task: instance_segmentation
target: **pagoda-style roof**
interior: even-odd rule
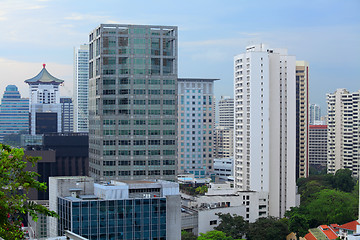
[[[43,69],[41,70],[39,74],[32,78],[25,80],[26,83],[31,84],[43,83],[46,84],[60,84],[64,82],[64,80],[59,79],[53,76],[47,71],[45,67],[47,65],[43,64]]]

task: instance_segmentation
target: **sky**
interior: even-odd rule
[[[17,85],[22,95],[28,98],[28,87],[24,81],[37,75],[42,70],[42,64],[46,63],[47,70],[56,77],[66,81],[61,90],[62,96],[72,96],[73,60],[73,48],[88,42],[88,34],[102,23],[161,25],[178,26],[178,77],[205,78],[219,78],[215,85],[215,96],[219,100],[222,95],[233,96],[233,57],[244,52],[247,45],[264,43],[273,48],[287,48],[290,55],[295,55],[297,60],[309,61],[310,67],[310,103],[320,104],[323,113],[326,113],[326,93],[332,93],[338,88],[345,88],[352,92],[360,90],[360,0],[299,0],[295,1],[283,0],[228,0],[224,1],[208,0],[184,0],[180,1],[148,0],[100,0],[0,0],[0,97],[8,84]]]

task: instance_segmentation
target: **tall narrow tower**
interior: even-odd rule
[[[185,172],[195,174],[195,177],[205,177],[209,172],[213,172],[214,147],[213,144],[213,135],[215,120],[214,82],[216,79],[205,79],[183,78],[178,78],[178,122],[178,172]]]
[[[359,177],[360,146],[360,90],[356,92],[351,93],[345,89],[337,89],[335,93],[327,94],[328,114],[328,162],[327,169],[328,173],[336,174],[334,173],[340,169],[346,168],[351,170],[354,177]]]
[[[53,76],[47,71],[43,63],[43,68],[38,75],[32,78],[24,81],[29,85],[29,102],[30,134],[33,135],[46,133],[53,132],[61,132],[61,109],[59,89],[59,85],[63,83],[64,81]]]
[[[176,159],[177,153],[176,137],[177,129],[177,104],[177,27],[169,26],[127,25],[119,24],[102,24],[90,33],[89,56],[89,166],[90,176],[100,180],[117,179],[160,179],[175,180],[177,169]]]
[[[309,173],[309,154],[308,149],[309,115],[309,110],[308,108],[309,104],[309,96],[308,92],[309,80],[309,66],[308,62],[304,61],[296,61],[296,178],[303,178],[308,177]]]
[[[73,93],[74,115],[74,132],[88,132],[88,101],[89,83],[88,85],[89,79],[89,46],[86,44],[78,46],[74,50],[74,62]]]
[[[235,56],[234,60],[235,106],[235,148],[234,152],[235,162],[235,187],[244,191],[252,190],[254,191],[269,192],[269,212],[270,216],[282,217],[286,211],[295,205],[295,194],[296,132],[296,110],[295,57],[287,55],[287,49],[271,49],[261,44],[248,47],[245,53]]]

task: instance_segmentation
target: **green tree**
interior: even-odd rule
[[[181,231],[181,240],[197,240],[197,236],[195,236],[192,232],[184,231],[185,230]]]
[[[200,237],[199,235],[198,240],[235,240],[230,236],[225,236],[227,235],[223,232],[215,230],[204,233],[200,233]]]
[[[28,162],[34,165],[39,158],[29,157],[24,160],[24,153],[22,149],[12,148],[6,145],[0,144],[0,223],[0,237],[6,240],[23,239],[24,235],[21,228],[22,216],[29,214],[36,222],[37,218],[37,214],[43,214],[49,216],[57,216],[55,212],[50,211],[45,207],[28,200],[27,195],[26,195],[30,189],[36,189],[42,191],[46,190],[46,185],[37,181],[35,178],[39,176],[36,172],[24,171]]]
[[[285,239],[289,232],[286,222],[274,217],[268,217],[266,218],[261,218],[257,219],[254,223],[250,223],[249,225],[249,229],[247,237],[248,240],[266,240],[270,239],[275,240],[281,240]]]
[[[199,194],[203,195],[204,194],[208,191],[208,189],[207,185],[202,185],[204,186],[200,186],[195,189],[195,191]]]
[[[218,215],[220,219],[220,224],[214,229],[216,230],[224,232],[227,236],[231,236],[233,238],[241,238],[246,235],[249,225],[248,227],[248,222],[244,220],[244,218],[235,214],[233,216],[229,213],[225,214],[220,213],[216,215]]]
[[[299,237],[303,237],[308,233],[309,225],[307,217],[303,214],[301,213],[299,208],[295,207],[291,209],[292,213],[289,217],[288,225],[289,227],[290,232],[294,232],[296,235],[297,239],[299,239]],[[286,216],[288,213],[287,211]]]
[[[358,200],[353,194],[344,192],[337,190],[328,189],[324,189],[314,195],[314,199],[304,207],[310,221],[310,227],[316,227],[322,224],[333,224],[331,223],[343,224],[357,219],[358,207]]]
[[[333,187],[341,191],[348,192],[352,192],[356,183],[354,177],[353,179],[351,170],[347,169],[340,169],[336,171],[336,172],[333,179]]]

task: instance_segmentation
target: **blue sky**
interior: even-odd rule
[[[142,1],[104,0],[100,1],[88,0],[0,0],[0,96],[8,84],[16,84],[24,96],[28,95],[28,89],[23,81],[34,76],[42,69],[42,63],[46,63],[49,71],[55,76],[65,80],[65,85],[62,90],[62,95],[72,95],[72,79],[73,47],[88,42],[88,33],[101,23],[145,24],[158,25],[174,25],[179,27],[179,77],[192,77],[221,78],[216,84],[215,95],[219,100],[221,95],[233,95],[233,56],[244,52],[246,45],[263,42],[274,48],[287,48],[290,55],[295,55],[298,60],[307,60],[310,64],[310,101],[321,105],[324,113],[326,106],[326,93],[333,92],[338,88],[346,88],[350,91],[360,90],[360,0],[329,0],[279,1],[236,0],[218,1],[212,0],[174,1],[152,0]]]

